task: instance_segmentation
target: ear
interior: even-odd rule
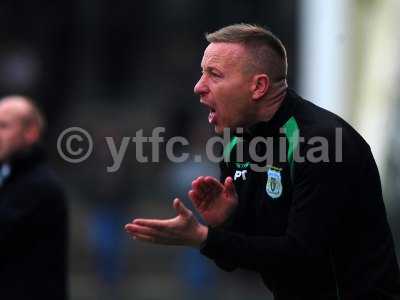
[[[270,80],[267,74],[258,74],[253,76],[253,80],[251,88],[252,96],[252,100],[257,100],[263,97],[267,92],[269,88],[270,84]]]
[[[39,140],[39,129],[35,126],[30,126],[25,132],[25,139],[28,144],[33,144]]]

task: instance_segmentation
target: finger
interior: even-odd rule
[[[193,190],[189,190],[188,195],[189,199],[191,200],[195,207],[196,206],[199,204],[200,200],[198,194]]]
[[[221,183],[211,176],[207,176],[201,181],[200,185],[202,186],[202,191],[204,192],[201,196],[202,196],[201,201],[199,205],[199,209],[202,210],[206,210],[209,205],[211,205],[220,192],[222,192],[223,187]]]
[[[198,188],[199,188],[203,195],[203,197],[207,195],[209,192],[210,188],[206,182],[205,179],[207,177],[201,177],[198,181]]]
[[[211,198],[206,196],[206,197],[199,195],[201,194],[197,191],[191,190],[188,193],[188,195],[194,205],[194,206],[198,211],[202,211],[208,203],[206,202],[210,202]]]
[[[141,234],[137,234],[133,236],[133,239],[136,240],[143,242],[151,243],[155,243],[155,241],[154,237],[149,236]]]
[[[226,178],[224,183],[225,191],[230,195],[234,195],[236,194],[236,190],[234,185],[232,177],[230,177],[230,176]]]
[[[203,198],[198,195],[199,194],[192,190],[188,193],[190,199],[192,200],[192,204],[193,203],[196,210],[201,213],[210,203],[211,198]]]
[[[135,240],[139,240],[143,241],[152,242],[154,241],[154,237],[153,237],[149,235],[144,234],[137,232],[136,232],[131,228],[132,224],[126,224],[125,227],[125,231]]]
[[[209,192],[208,197],[216,197],[223,191],[224,187],[218,180],[213,177],[209,176],[208,176],[205,181],[209,187]]]
[[[220,191],[221,190],[223,189],[223,185],[220,182],[220,181],[215,178],[211,176],[207,176],[205,179],[205,183],[208,185],[209,189],[216,190]]]
[[[197,178],[192,181],[192,184],[202,178],[204,176],[198,176]]]
[[[194,190],[199,193],[199,197],[204,198],[206,200],[210,200],[206,198],[210,198],[210,194],[212,194],[218,191],[222,190],[222,186],[217,180],[210,176],[206,176],[208,177],[203,177],[197,181],[193,184],[193,190]]]
[[[134,224],[127,224],[125,227],[125,229],[128,233],[136,235],[137,234],[141,234],[155,237],[156,236],[160,235],[160,233],[159,231],[155,229],[150,227],[142,226]]]
[[[135,225],[133,224],[127,224],[126,226],[126,230],[129,235],[131,235],[135,240],[138,236],[140,241],[141,240],[149,242],[159,244],[170,244],[174,242],[173,236],[167,231],[159,231],[155,229],[147,227]]]
[[[198,192],[194,191],[195,190],[190,190],[188,193],[188,197],[189,197],[196,208],[200,205],[201,201],[201,197],[200,199]]]
[[[149,227],[160,230],[163,230],[168,227],[172,219],[167,219],[163,220],[157,219],[136,219],[131,223],[134,224]]]
[[[194,180],[192,182],[192,187],[196,185],[202,180],[203,176],[200,176],[198,177]]]
[[[192,182],[192,189],[198,193],[199,195],[199,197],[205,197],[205,192],[206,192],[204,188],[205,188],[203,183],[204,179],[202,176]]]
[[[188,209],[187,209],[179,198],[175,198],[173,202],[173,206],[178,214],[185,217],[189,217],[191,215],[191,211]]]

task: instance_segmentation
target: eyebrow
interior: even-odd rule
[[[206,68],[202,67],[201,68],[202,70],[210,72],[212,71],[216,71],[220,73],[223,73],[222,70],[219,69],[215,67],[211,66],[207,66]]]

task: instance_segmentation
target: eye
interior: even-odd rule
[[[218,79],[223,77],[222,73],[217,70],[213,68],[204,68],[206,69],[202,69],[201,72],[202,76],[204,75],[210,77],[210,78],[214,78]]]
[[[223,74],[219,71],[215,69],[213,69],[213,68],[208,71],[208,72],[211,77],[218,78],[222,78],[223,76]]]

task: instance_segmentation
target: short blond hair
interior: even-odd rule
[[[269,76],[271,80],[276,81],[286,79],[288,66],[286,50],[282,42],[270,31],[260,26],[249,24],[241,23],[224,27],[212,33],[205,33],[206,40],[210,43],[235,43],[242,44],[248,50],[250,55],[248,63],[250,71],[266,73]]]

